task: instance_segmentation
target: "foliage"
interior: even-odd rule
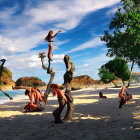
[[[116,79],[116,76],[112,74],[105,69],[104,68],[100,68],[99,71],[99,73],[98,74],[102,81],[106,83],[109,83]]]
[[[122,59],[123,58],[117,57],[113,60],[110,60],[109,62],[102,66],[101,67],[99,74],[100,77],[106,79],[104,78],[109,78],[110,80],[114,80],[114,78],[119,77],[123,82],[123,84],[125,80],[126,81],[130,79],[130,73],[127,63],[127,61]],[[117,77],[113,77],[113,75],[115,76]]]
[[[0,85],[3,85],[3,83],[0,79]]]
[[[40,52],[38,58],[42,58],[41,59],[43,62],[45,57],[46,57],[46,53],[44,52],[41,53]]]
[[[6,85],[14,86],[15,83],[12,79],[12,75],[13,75],[11,71],[5,67],[4,66],[2,73],[1,79],[0,80],[1,80],[0,85],[3,85],[1,86]]]
[[[44,81],[43,83],[42,80],[36,77],[22,77],[24,78],[19,78],[16,82],[16,86],[25,86],[32,87],[41,86],[45,86],[46,85]]]
[[[11,72],[6,68],[4,68],[3,70],[3,74],[4,72],[10,79],[12,77]]]
[[[140,0],[121,0],[122,4],[122,7],[117,10],[119,11],[116,12],[114,17],[112,17],[112,20],[109,26],[109,29],[113,32],[109,33],[109,31],[105,31],[105,35],[101,37],[101,40],[106,42],[107,47],[109,48],[108,51],[107,55],[110,57],[115,56],[119,56],[131,62],[139,63],[137,64],[140,65]]]

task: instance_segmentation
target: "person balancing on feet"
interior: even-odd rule
[[[49,66],[48,67],[48,73],[50,69],[50,61],[54,61],[52,60],[52,56],[53,44],[52,46],[53,39],[59,32],[63,32],[60,30],[55,34],[53,36],[53,30],[50,30],[48,34],[45,38],[46,41],[51,42],[49,44],[48,57]]]

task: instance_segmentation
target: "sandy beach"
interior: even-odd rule
[[[140,140],[140,87],[134,87],[136,88],[129,88],[128,92],[133,94],[133,100],[127,102],[123,108],[119,109],[119,100],[118,94],[120,90],[119,88],[117,89],[109,88],[111,89],[91,89],[93,88],[78,90],[80,91],[73,91],[72,95],[74,99],[74,103],[73,122],[65,122],[62,124],[55,124],[52,122],[54,119],[52,115],[53,110],[55,110],[58,106],[57,98],[53,97],[49,98],[46,108],[43,112],[36,112],[24,113],[23,109],[26,103],[29,101],[27,97],[26,98],[6,103],[0,106],[0,140],[60,140]],[[102,90],[107,99],[99,99],[98,93]],[[66,106],[62,113],[62,117],[64,116],[66,111]]]

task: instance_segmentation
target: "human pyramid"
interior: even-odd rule
[[[74,108],[72,95],[71,97],[71,86],[70,84],[73,77],[73,74],[75,70],[75,67],[73,63],[68,55],[65,55],[64,60],[64,62],[66,66],[66,72],[64,75],[64,83],[60,86],[57,84],[52,84],[55,74],[55,70],[52,68],[50,68],[51,63],[52,59],[52,55],[53,45],[52,46],[53,38],[62,30],[59,30],[54,36],[52,30],[50,30],[45,40],[49,42],[48,59],[49,64],[48,67],[45,66],[44,61],[46,54],[45,52],[39,53],[39,58],[41,58],[42,68],[46,70],[49,75],[50,73],[50,79],[45,92],[44,94],[40,91],[34,88],[28,89],[26,89],[25,94],[29,96],[31,102],[26,105],[24,109],[25,112],[32,111],[43,111],[47,102],[48,96],[51,92],[52,93],[54,97],[57,94],[59,105],[59,106],[55,111],[54,109],[53,115],[55,119],[54,123],[63,123],[63,122],[60,117],[61,117],[61,113],[66,104],[67,104],[67,110],[64,120],[69,121],[73,120],[72,119],[72,115]],[[62,89],[66,90],[65,91],[65,93],[63,93]],[[35,101],[33,104],[33,100],[35,100]],[[33,95],[36,94],[36,96]],[[35,99],[34,98],[35,96]]]

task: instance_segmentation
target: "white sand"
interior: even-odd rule
[[[24,113],[23,108],[29,100],[27,98],[6,103],[0,106],[0,140],[139,140],[140,138],[140,87],[132,88],[127,91],[133,93],[133,100],[128,102],[122,109],[119,109],[119,100],[118,94],[121,89],[111,89],[103,90],[104,95],[108,97],[107,99],[100,99],[98,94],[101,89],[84,89],[77,91],[71,92],[74,99],[74,105],[73,121],[68,123],[68,122],[61,124],[57,124],[51,123],[54,119],[52,115],[53,110],[55,110],[58,105],[57,98],[50,98],[47,105],[46,109],[42,112],[38,112]],[[62,118],[64,116],[66,111],[66,106],[62,114]]]

